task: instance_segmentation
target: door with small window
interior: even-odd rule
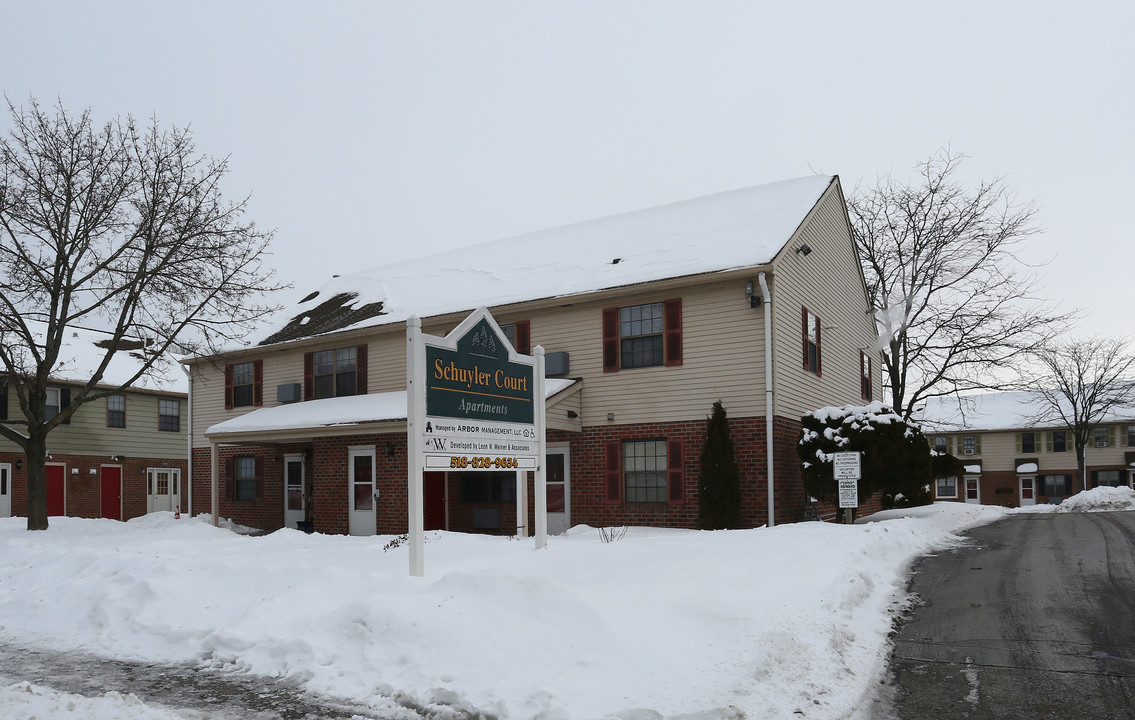
[[[1031,476],[1021,476],[1019,481],[1020,483],[1020,506],[1030,506],[1036,504],[1035,491],[1035,477]]]
[[[561,534],[570,527],[570,476],[569,448],[548,448],[546,454],[546,468],[547,532],[553,535]]]
[[[0,518],[11,517],[11,482],[12,466],[8,463],[0,463]]]
[[[180,470],[173,468],[148,468],[147,473],[147,513],[162,512],[171,512],[180,509]]]
[[[965,502],[972,504],[980,504],[980,481],[979,477],[973,476],[967,476],[965,479]]]
[[[297,529],[300,523],[306,521],[305,474],[305,465],[303,455],[287,455],[284,459],[285,470],[284,475],[284,500],[285,504],[284,513],[284,526],[288,528]]]
[[[368,536],[377,534],[377,520],[376,513],[377,497],[375,467],[375,451],[373,447],[367,448],[352,448],[348,450],[349,534],[356,536]]]

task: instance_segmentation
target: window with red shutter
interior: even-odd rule
[[[515,341],[514,346],[518,353],[526,355],[531,355],[530,321],[519,321],[515,323]]]
[[[664,330],[665,366],[674,366],[681,365],[683,360],[682,333],[682,304],[680,298],[664,302]]]
[[[254,365],[253,396],[253,405],[258,407],[263,405],[263,393],[262,389],[263,381],[263,360],[257,360],[252,364]]]
[[[262,458],[254,456],[236,456],[230,459],[232,471],[231,476],[231,499],[238,501],[250,501],[262,496]]]
[[[262,372],[257,366],[260,361],[237,363],[226,367],[226,408],[231,408],[252,406],[256,405],[259,384],[256,380]]]
[[[329,350],[316,351],[311,354],[311,369],[310,378],[307,370],[308,356],[305,354],[305,399],[319,399],[357,395],[361,386],[359,375],[359,354],[360,348],[365,361],[366,345],[361,345]],[[306,391],[309,385],[312,391],[309,397]]]
[[[368,377],[368,362],[367,357],[368,347],[365,343],[356,347],[356,362],[357,366],[356,373],[356,394],[362,395],[367,393]]]
[[[667,472],[669,499],[670,503],[680,503],[684,501],[684,441],[679,438],[667,440]]]
[[[531,355],[530,325],[530,321],[527,320],[499,325],[505,337],[513,347],[520,354],[527,355]]]
[[[606,499],[608,503],[617,503],[621,501],[622,474],[621,469],[621,443],[617,441],[610,441],[606,443],[605,456]]]
[[[873,364],[872,359],[865,351],[860,351],[861,379],[861,393],[862,399],[870,402],[873,398],[873,390],[872,386],[873,372]]]
[[[304,389],[303,400],[311,400],[315,399],[314,388],[314,355],[311,351],[304,354],[303,366],[304,380]]]
[[[603,310],[603,367],[605,373],[630,368],[681,365],[683,361],[682,304],[680,299],[615,308],[608,308]]]
[[[628,503],[665,503],[668,499],[669,470],[668,465],[668,444],[665,439],[625,441],[622,445],[622,460],[624,501]]]
[[[803,358],[803,369],[821,375],[821,352],[820,319],[806,307],[802,307],[802,336]]]

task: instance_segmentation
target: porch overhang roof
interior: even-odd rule
[[[212,443],[271,443],[294,442],[317,437],[405,432],[407,420],[407,391],[395,391],[315,400],[261,408],[211,426],[203,434]],[[577,379],[545,379],[545,402],[577,385]]]

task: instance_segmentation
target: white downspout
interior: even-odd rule
[[[768,527],[775,527],[774,478],[774,441],[773,418],[773,348],[771,328],[771,297],[764,272],[759,272],[758,279],[762,294],[762,303],[764,310],[764,328],[765,362],[766,448],[768,511]]]
[[[187,408],[187,421],[188,425],[187,436],[187,477],[184,485],[187,495],[187,506],[186,513],[189,518],[193,518],[192,494],[193,464],[192,460],[193,436],[192,390],[193,382],[191,369],[179,363],[178,367],[186,374],[188,381]]]

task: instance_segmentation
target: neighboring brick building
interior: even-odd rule
[[[81,405],[70,419],[49,434],[46,467],[48,515],[125,520],[155,511],[185,509],[182,481],[187,477],[188,425],[186,378],[180,370],[173,370],[177,377],[167,386],[159,387],[153,380],[143,380],[128,391]],[[78,328],[70,330],[60,355],[61,364],[48,391],[49,411],[57,413],[69,405],[72,388],[82,384],[84,373],[88,379],[105,351],[94,344],[106,341],[104,335]],[[0,436],[0,517],[27,516],[27,461],[20,447]],[[18,431],[20,411],[15,392],[9,392],[6,380],[0,377],[0,420]],[[124,350],[111,363],[106,372],[107,388],[113,388],[133,375],[136,365]]]
[[[1003,392],[955,398],[938,398],[928,402],[922,412],[923,428],[933,447],[953,454],[963,461],[965,472],[959,477],[937,478],[935,488],[935,499],[1012,507],[1059,501],[1081,491],[1102,485],[1131,487],[1135,472],[1135,409],[1110,413],[1094,430],[1092,439],[1085,451],[1086,484],[1078,476],[1075,447],[1071,431],[1058,423],[1037,421],[1044,407],[1034,394],[1026,392]]]
[[[336,278],[300,303],[283,322],[247,347],[218,357],[192,358],[194,508],[208,509],[212,452],[216,453],[220,515],[266,530],[308,522],[318,532],[396,533],[406,531],[406,319],[420,316],[425,333],[442,337],[476,308],[485,305],[517,350],[527,354],[538,343],[548,352],[547,389],[549,528],[553,532],[574,524],[697,527],[697,467],[706,423],[715,400],[724,401],[740,463],[744,519],[749,526],[800,520],[805,502],[795,450],[804,411],[869,400],[877,380],[876,334],[838,178],[817,176],[754,187],[484,244]],[[425,507],[427,528],[509,533],[516,531],[516,473],[426,473]],[[770,519],[770,474],[774,499]]]

